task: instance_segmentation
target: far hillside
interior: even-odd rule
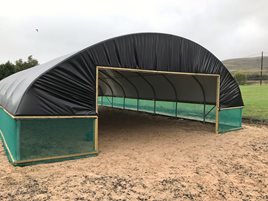
[[[250,57],[246,58],[235,58],[222,61],[224,64],[235,77],[236,79],[238,73],[240,74],[239,78],[241,79],[241,73],[244,78],[245,76],[244,81],[242,81],[237,80],[239,84],[251,84],[258,83],[261,77],[260,75],[261,63],[261,57]],[[263,74],[262,78],[264,84],[268,82],[268,56],[264,56],[263,63]]]
[[[250,57],[246,58],[237,58],[229,59],[222,61],[227,68],[231,71],[240,71],[247,72],[245,71],[254,72],[258,72],[260,71],[261,61],[261,57]],[[268,70],[268,56],[264,56],[263,66],[265,71],[267,72]]]

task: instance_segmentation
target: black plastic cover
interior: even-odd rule
[[[115,67],[164,71],[215,74],[220,74],[220,107],[230,107],[243,106],[243,102],[238,84],[220,60],[207,50],[201,46],[189,40],[174,35],[155,33],[141,33],[117,37],[96,44],[73,54],[67,55],[49,62],[12,75],[4,79],[0,83],[0,102],[1,106],[14,115],[37,115],[96,115],[96,66],[111,66]],[[189,90],[191,81],[187,80],[179,87]],[[184,101],[196,102],[193,97],[188,100],[184,97]],[[195,96],[197,102],[201,100],[199,96]],[[167,95],[166,100],[172,99]],[[170,87],[162,90],[171,90]],[[210,90],[206,90],[208,95]],[[209,82],[205,85],[209,86]]]

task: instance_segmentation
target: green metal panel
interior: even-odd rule
[[[220,110],[219,113],[219,132],[222,133],[234,130],[240,129],[242,126],[242,108],[236,108],[232,109],[228,109]]]
[[[104,97],[100,96],[98,98],[98,105],[102,105],[102,98]]]
[[[160,101],[156,101],[156,112],[157,114],[161,114],[171,116],[176,116],[176,102]]]
[[[4,142],[5,148],[5,149],[10,160],[13,162],[15,162],[11,160],[13,159],[16,161],[20,159],[19,150],[19,131],[20,125],[19,120],[16,120],[11,117],[3,108],[0,108],[0,128],[2,141]]]
[[[170,116],[176,116],[182,118],[200,121],[203,121],[205,115],[205,122],[216,123],[216,109],[215,105],[205,105],[205,109],[203,104],[190,103],[163,101],[155,101],[155,113],[158,114]],[[219,113],[219,132],[225,132],[241,128],[242,124],[242,108],[233,108],[235,109],[221,110]],[[125,109],[136,110],[138,105],[138,110],[143,112],[154,113],[154,101],[152,100],[135,99],[129,98],[125,98]],[[122,108],[124,107],[123,102],[123,97],[113,97],[114,103],[114,107]],[[111,106],[112,97],[108,97],[104,96],[103,98],[104,106]],[[177,115],[175,114],[177,109]]]
[[[177,116],[184,118],[196,120],[202,121],[203,119],[203,113],[204,115],[203,108],[203,104],[184,103],[178,103],[178,111]]]
[[[138,106],[139,102],[138,104],[138,99],[128,98],[126,98],[125,103],[125,108],[131,110],[137,110]]]
[[[113,107],[113,97],[105,96],[103,96],[103,106],[106,106]]]
[[[123,108],[124,106],[124,98],[118,97],[113,97],[113,107],[118,108]]]
[[[154,105],[155,107],[155,113],[158,114],[175,117],[175,116],[187,119],[202,121],[204,120],[204,115],[205,117],[205,122],[208,122],[215,123],[216,113],[216,109],[215,105],[206,105],[205,108],[205,112],[204,109],[204,104],[188,103],[165,101],[158,101],[139,99],[130,98],[126,98],[125,101],[125,109],[136,110],[141,111],[150,113],[154,113]],[[124,108],[124,98],[120,97],[113,97],[113,102],[113,106],[119,108]],[[105,106],[111,106],[112,98],[107,96],[103,96],[104,103],[102,104]],[[176,106],[177,103],[177,108]],[[177,110],[177,115],[176,113]]]
[[[62,156],[82,153],[95,151],[94,148],[94,118],[73,118],[69,119],[67,118],[65,119],[25,119],[21,120],[21,129],[20,133],[21,145],[21,160],[26,160],[43,158],[47,157]]]
[[[213,110],[214,105],[206,105],[205,108],[205,112],[204,110],[204,106],[203,104],[189,103],[178,103],[178,107],[177,116],[180,117],[193,120],[203,121],[205,115],[207,114],[205,121],[208,122],[215,123],[216,112],[215,107]]]
[[[146,100],[140,99],[139,102],[139,111],[142,111],[150,113],[154,113],[154,101],[152,100]]]

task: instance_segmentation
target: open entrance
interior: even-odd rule
[[[200,121],[204,122],[215,123],[215,131],[218,132],[219,100],[219,75],[213,74],[189,73],[170,72],[164,71],[147,70],[124,68],[105,67],[97,66],[97,105],[149,113]]]

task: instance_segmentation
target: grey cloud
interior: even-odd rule
[[[268,49],[268,27],[267,23],[268,19],[268,15],[266,11],[268,4],[267,0],[252,1],[248,0],[202,1],[169,1],[151,1],[144,6],[141,0],[127,5],[110,4],[101,11],[101,4],[95,5],[86,12],[80,14],[78,8],[73,10],[73,12],[56,15],[52,15],[48,12],[42,11],[42,15],[18,16],[13,17],[11,16],[0,15],[0,62],[4,62],[8,60],[12,61],[19,58],[25,58],[29,55],[33,55],[42,62],[44,62],[54,58],[86,47],[100,41],[120,35],[136,32],[161,32],[175,34],[197,42],[211,51],[218,57],[222,59],[247,56]],[[91,9],[100,10],[91,13]],[[39,32],[35,32],[35,28],[39,28]]]

